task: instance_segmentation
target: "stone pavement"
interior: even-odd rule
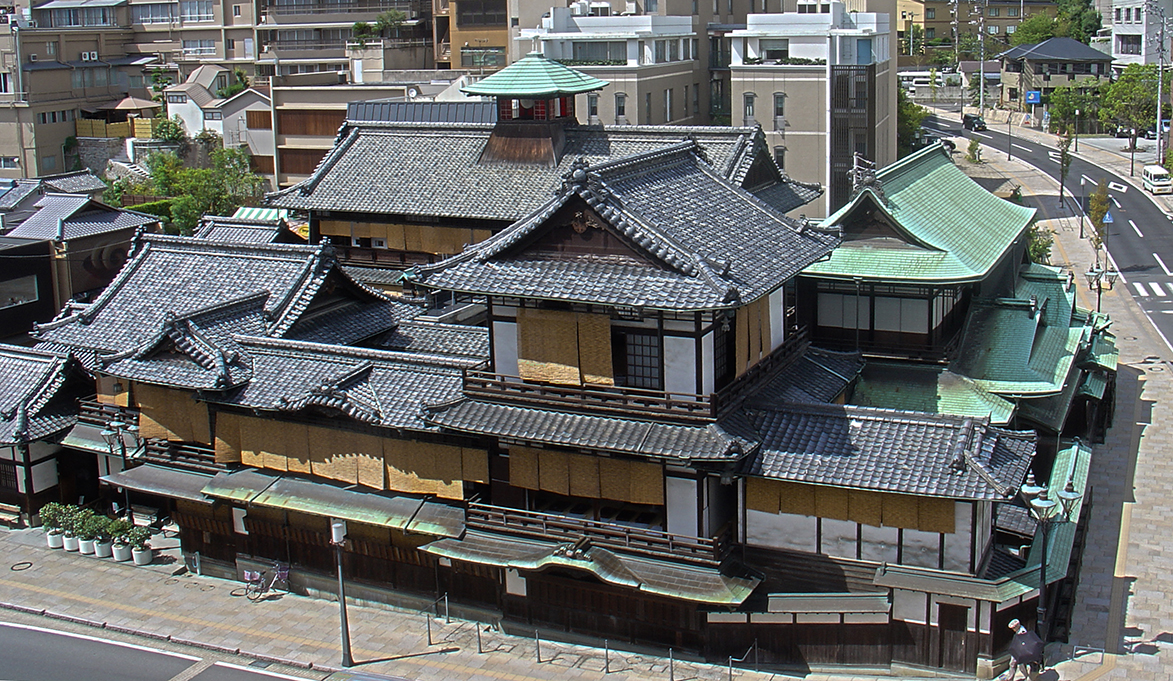
[[[1173,462],[1165,455],[1173,439],[1173,367],[1167,362],[1173,355],[1123,286],[1103,294],[1103,309],[1111,315],[1122,353],[1115,420],[1106,443],[1096,448],[1091,473],[1094,503],[1074,619],[1073,641],[1082,646],[1106,650],[1058,663],[1047,679],[1165,679],[1173,677],[1165,647],[1173,641],[1173,559],[1163,549],[1173,527]],[[285,594],[255,604],[229,593],[240,584],[177,572],[176,549],[165,550],[156,565],[142,568],[46,549],[40,530],[0,531],[0,554],[10,569],[0,571],[0,606],[120,631],[301,666],[318,678],[338,668],[338,611],[335,603]],[[362,671],[418,679],[460,679],[494,681],[603,678],[604,652],[599,649],[542,641],[542,663],[536,662],[535,641],[480,627],[484,653],[479,653],[475,625],[396,609],[350,606],[354,656]],[[1058,183],[990,148],[980,172],[999,174],[1022,187],[1025,200],[1040,209],[1040,221],[1057,236],[1052,261],[1075,272],[1077,283],[1094,257],[1071,211],[1057,208]],[[639,653],[611,652],[611,679],[669,679],[667,659]],[[728,677],[727,667],[678,660],[674,678],[718,681]],[[1127,158],[1081,143],[1081,156],[1127,171]],[[817,674],[804,677],[811,680],[876,679],[863,673]],[[737,669],[734,675],[749,680],[789,677]],[[1052,646],[1052,659],[1071,657],[1072,646]],[[1080,285],[1081,306],[1094,307],[1095,299]],[[1055,139],[1032,130],[1015,130],[1016,135]],[[426,638],[429,618],[435,644]]]

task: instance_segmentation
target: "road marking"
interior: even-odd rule
[[[1173,282],[1166,282],[1166,286],[1169,288],[1171,293],[1173,293]]]
[[[1144,238],[1144,234],[1141,231],[1137,226],[1133,220],[1128,220],[1129,224],[1140,238]]]
[[[1012,144],[1013,147],[1026,152],[1030,152],[1034,150],[1031,149],[1018,144]]]
[[[1158,282],[1149,282],[1149,285],[1153,291],[1155,295],[1159,297],[1163,297],[1166,295],[1164,291],[1161,287]]]
[[[952,131],[926,127],[922,126],[925,130],[941,135],[954,136],[956,133]]]
[[[1095,186],[1099,183],[1086,175],[1082,175],[1080,179],[1090,185]]]
[[[1113,182],[1109,182],[1107,186],[1109,190],[1116,192],[1122,193],[1126,193],[1129,187]]]
[[[987,139],[992,139],[992,136],[990,135],[975,131],[973,131],[973,134]]]
[[[1162,260],[1158,254],[1154,253],[1152,255],[1164,271],[1167,276],[1173,276],[1173,271],[1170,271],[1169,269]]]
[[[1119,210],[1122,210],[1122,207],[1118,200],[1113,196],[1114,197],[1111,197],[1112,202],[1114,203]]]
[[[1135,287],[1137,291],[1139,296],[1146,297],[1150,296],[1148,292],[1140,282],[1133,282],[1133,286]]]
[[[215,662],[212,666],[223,667],[246,672],[250,674],[262,675],[278,679],[297,681],[308,681],[303,677],[298,677],[264,670],[253,667],[244,666],[220,661],[222,662]]]
[[[195,662],[201,660],[201,658],[184,654],[162,650],[155,648],[106,639],[42,627],[4,622],[0,626],[34,631],[84,640],[152,653],[183,659]]]

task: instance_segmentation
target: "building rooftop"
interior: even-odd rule
[[[0,444],[26,443],[50,437],[71,427],[76,420],[76,404],[74,399],[78,394],[69,390],[72,379],[81,379],[80,368],[65,355],[31,348],[0,344]]]
[[[7,234],[12,237],[42,239],[57,239],[62,236],[64,241],[158,224],[159,217],[119,208],[115,208],[94,200],[83,194],[50,194],[44,195],[35,205],[38,210]]]
[[[607,86],[607,82],[548,59],[539,52],[531,52],[518,61],[479,81],[462,87],[461,91],[469,95],[537,99],[546,99],[583,93],[602,89]]]

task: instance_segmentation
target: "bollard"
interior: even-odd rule
[[[427,630],[427,637],[428,645],[433,645],[431,625],[431,617],[430,613],[425,613],[426,618]]]
[[[537,663],[541,665],[542,661],[540,651],[540,639],[539,635],[537,631],[535,631],[535,641],[536,655]]]
[[[674,652],[671,647],[669,650],[669,681],[675,681],[674,676]]]
[[[482,637],[481,628],[478,623],[476,628],[477,634],[478,654],[483,654]]]
[[[444,598],[445,614],[445,618],[446,624],[450,624],[451,622],[449,608],[449,604],[448,595],[446,591],[443,597]]]
[[[605,665],[604,670],[604,674],[610,674],[609,665],[609,641],[606,639],[604,639]]]
[[[758,640],[759,639],[755,638],[754,645],[754,668],[755,672],[760,672],[759,661],[759,655]]]
[[[728,680],[733,681],[733,657],[730,655],[728,658]]]

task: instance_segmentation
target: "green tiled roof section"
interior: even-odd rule
[[[1116,371],[1119,360],[1119,351],[1116,345],[1114,335],[1106,332],[1102,332],[1095,335],[1092,340],[1086,359],[1086,363],[1111,371]]]
[[[1065,422],[1079,388],[1083,383],[1082,371],[1076,369],[1064,386],[1062,391],[1041,397],[1026,397],[1019,400],[1018,407],[1020,416],[1053,431],[1059,431]]]
[[[539,53],[530,53],[519,61],[475,83],[462,87],[462,92],[473,95],[520,98],[539,98],[578,94],[605,88],[609,83],[545,58]]]
[[[1015,414],[1015,404],[983,389],[973,381],[941,367],[919,366],[902,363],[870,361],[865,367],[850,401],[854,405],[981,418],[988,417],[993,425],[1007,425]]]
[[[884,246],[880,242],[848,241],[834,251],[829,260],[813,264],[805,270],[805,274],[838,277],[861,277],[897,281],[924,281],[947,282],[981,280],[1021,236],[1036,214],[1034,210],[998,198],[973,181],[954,165],[942,147],[931,146],[879,171],[878,176],[889,203],[885,209],[897,225],[910,235],[910,241],[931,245],[933,249],[903,244]],[[822,222],[826,226],[838,224],[859,202],[879,200],[867,189],[845,206]]]
[[[1019,395],[1054,393],[1062,390],[1083,336],[1083,327],[1057,327],[1040,324],[1042,315],[1036,314],[1032,317],[1028,305],[1000,303],[989,305],[974,305],[957,357],[950,369],[972,379],[985,389],[995,393]]]
[[[1047,583],[1063,578],[1066,573],[1072,551],[1077,522],[1064,522],[1062,516],[1062,509],[1056,493],[1064,489],[1069,479],[1074,489],[1084,495],[1072,507],[1069,518],[1078,521],[1087,492],[1087,480],[1092,450],[1077,439],[1073,441],[1062,441],[1062,448],[1057,452],[1048,486],[1048,498],[1057,502],[1056,511],[1058,518],[1050,527],[1047,544]],[[1039,536],[1036,532],[1036,541],[1032,545],[1028,556],[1026,569],[1038,568],[1042,553],[1042,542],[1037,540]]]
[[[1101,372],[1095,371],[1087,373],[1079,389],[1079,394],[1088,396],[1097,399],[1102,399],[1105,393],[1109,379]]]

